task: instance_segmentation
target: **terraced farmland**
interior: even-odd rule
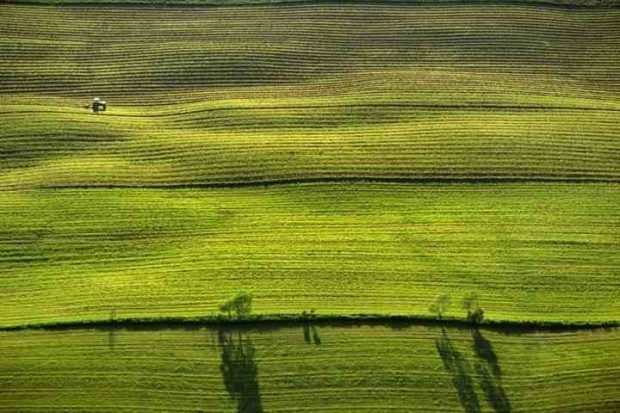
[[[620,367],[609,363],[609,356],[620,351],[619,331],[507,334],[483,330],[465,330],[422,327],[374,326],[350,327],[298,325],[281,328],[230,329],[120,330],[31,331],[0,333],[0,363],[3,367],[0,377],[0,411],[50,411],[62,407],[77,411],[223,411],[256,412],[314,411],[329,412],[355,411],[372,412],[382,411],[551,412],[616,412],[620,406]]]

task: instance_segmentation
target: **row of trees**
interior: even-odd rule
[[[223,313],[227,314],[228,318],[232,318],[233,314],[238,319],[246,318],[250,316],[252,309],[252,305],[253,295],[246,291],[242,291],[221,305],[218,309]],[[463,308],[466,312],[467,320],[474,324],[480,324],[484,319],[484,310],[481,308],[477,294],[473,292],[468,292],[463,298],[461,303]],[[441,294],[436,297],[429,307],[430,312],[437,315],[439,320],[443,320],[443,315],[447,312],[451,305],[451,297],[447,294]],[[314,315],[314,309],[311,314]]]
[[[477,324],[481,323],[484,318],[484,311],[480,306],[477,294],[473,292],[469,292],[462,298],[462,308],[467,312],[467,320],[472,323]],[[442,320],[444,314],[449,308],[451,304],[451,297],[447,294],[441,294],[436,297],[429,307],[430,312],[437,315],[438,319]]]

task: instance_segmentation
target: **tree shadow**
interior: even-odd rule
[[[108,348],[112,351],[114,350],[116,342],[116,333],[117,329],[113,327],[114,323],[116,322],[116,318],[117,312],[116,308],[113,308],[110,312],[110,317],[109,315],[110,322],[112,325],[108,332]]]
[[[442,332],[441,338],[436,340],[436,346],[438,353],[442,360],[445,370],[449,372],[452,376],[452,380],[457,392],[459,400],[465,412],[470,413],[475,413],[480,412],[480,405],[474,387],[474,383],[471,377],[472,368],[459,351],[455,349],[444,328]]]
[[[476,371],[480,379],[481,386],[489,403],[497,413],[511,413],[511,406],[501,382],[501,369],[495,352],[490,341],[483,337],[479,329],[474,329],[472,332],[474,351],[478,358],[476,365]]]
[[[321,339],[318,333],[317,327],[313,325],[312,327],[312,331],[313,341],[315,345],[321,345]]]
[[[491,374],[489,368],[482,363],[478,362],[476,364],[476,371],[480,379],[481,386],[489,403],[497,413],[511,413],[511,408],[510,403],[499,379]]]
[[[303,332],[304,340],[306,344],[310,344],[314,343],[316,346],[321,345],[321,339],[317,329],[315,325],[305,322],[303,325]]]
[[[304,323],[303,326],[303,332],[304,342],[307,344],[311,344],[311,339],[310,326],[308,323]]]
[[[243,335],[240,330],[220,329],[218,332],[218,340],[222,351],[221,356],[222,362],[220,366],[225,386],[231,398],[237,402],[237,413],[263,413],[257,374],[258,371],[257,364],[254,359],[255,353],[255,348],[249,337]]]
[[[108,346],[109,350],[114,351],[116,342],[116,329],[112,328],[111,327],[108,331]]]
[[[482,334],[478,328],[472,330],[472,334],[474,350],[476,354],[480,359],[484,361],[492,368],[493,374],[497,378],[501,377],[501,368],[499,365],[497,356],[489,340],[486,339]]]

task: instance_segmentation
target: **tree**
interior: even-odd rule
[[[483,321],[484,317],[484,310],[481,308],[477,308],[471,312],[468,316],[468,320],[473,323],[475,324],[479,324]]]
[[[429,307],[429,311],[432,313],[437,314],[439,320],[442,320],[442,317],[449,307],[451,302],[450,296],[447,294],[443,294],[436,296],[435,300]]]
[[[477,294],[474,292],[469,292],[464,296],[462,304],[464,309],[467,311],[467,320],[475,324],[478,324],[482,322],[484,318],[484,312],[480,306],[479,303]]]
[[[252,307],[252,303],[253,295],[250,293],[245,291],[241,291],[234,297],[219,306],[219,311],[227,313],[229,318],[233,312],[237,318],[241,318],[248,317],[251,313]]]
[[[469,319],[469,315],[474,311],[479,308],[478,295],[474,292],[468,292],[463,298],[462,305],[464,310],[466,310],[468,315],[468,319]]]
[[[231,315],[232,307],[231,301],[233,300],[230,300],[224,303],[219,306],[219,310],[224,313],[228,313],[227,314],[230,319]]]
[[[253,296],[250,292],[242,291],[236,295],[232,302],[233,307],[233,311],[237,316],[239,318],[246,317],[250,315],[252,310],[252,302]]]

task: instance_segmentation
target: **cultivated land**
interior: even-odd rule
[[[87,0],[33,0],[42,4],[62,3],[66,6],[0,4],[0,331],[0,404],[0,411],[234,411],[246,413],[304,411],[616,412],[620,410],[620,330],[538,331],[519,323],[614,324],[620,323],[620,10],[616,1],[448,2],[339,2],[259,4],[264,1],[222,0],[228,7],[98,5]],[[254,324],[200,327],[196,319],[215,320],[219,304],[241,290],[253,291]],[[487,321],[511,322],[512,327],[456,328],[465,315],[458,302],[469,290],[478,293]],[[427,306],[439,294],[451,294],[453,303],[443,324],[391,325],[387,316],[431,317]],[[339,325],[325,319],[296,324],[282,322],[313,309],[319,317],[337,316],[350,321]],[[108,112],[95,116],[85,107],[95,95],[108,100]],[[351,324],[355,317],[385,317],[359,327]],[[41,324],[56,329],[5,331]]]
[[[332,327],[299,325],[282,328],[225,329],[131,330],[88,330],[0,332],[0,400],[0,411],[95,411],[284,412],[294,411],[349,412],[457,411],[476,412],[617,412],[620,405],[620,367],[609,358],[620,351],[620,332],[599,330],[583,332],[507,334],[484,330],[392,326]]]
[[[0,293],[0,326],[84,320],[108,320],[112,311],[119,318],[216,315],[218,304],[241,289],[255,292],[255,311],[262,314],[297,313],[315,308],[319,314],[425,314],[435,294],[450,293],[457,300],[467,291],[478,291],[489,319],[579,322],[604,322],[620,319],[618,292],[620,194],[615,184],[408,184],[312,184],[289,186],[179,190],[127,189],[94,189],[7,191],[0,206],[2,289]],[[457,304],[448,315],[462,318],[464,313]]]
[[[400,5],[360,3],[221,7],[216,8],[96,7],[54,7],[2,5],[0,17],[0,108],[1,189],[89,186],[157,186],[348,179],[586,180],[619,182],[620,176],[619,136],[620,8],[570,8],[524,5]],[[97,94],[109,101],[111,109],[103,116],[90,115],[82,106]]]
[[[241,288],[254,291],[257,314],[297,313],[314,308],[321,314],[423,314],[435,294],[450,293],[456,298],[471,289],[480,293],[489,320],[616,323],[620,318],[618,245],[620,158],[620,31],[620,9],[522,5],[456,4],[421,5],[350,3],[194,8],[0,6],[0,146],[1,234],[0,326],[107,319],[113,310],[121,317],[202,316],[213,314],[219,303]],[[96,94],[107,99],[111,109],[98,117],[82,107]],[[255,184],[316,183],[262,187]],[[456,305],[449,316],[462,316]]]

